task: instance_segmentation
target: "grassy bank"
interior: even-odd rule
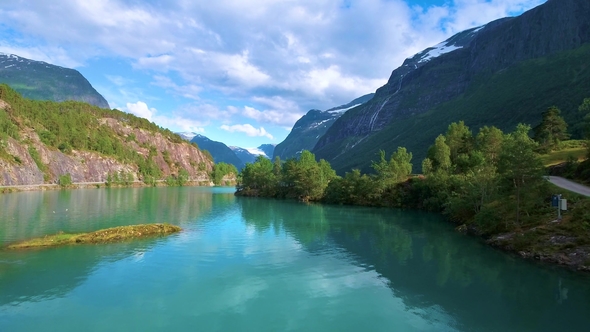
[[[181,231],[181,227],[167,224],[144,224],[140,225],[136,225],[115,227],[88,233],[70,234],[61,232],[54,235],[49,235],[24,241],[6,246],[6,249],[12,250],[17,249],[38,248],[77,244],[97,244],[117,242],[133,239],[169,234]]]

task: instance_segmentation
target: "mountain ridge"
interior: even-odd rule
[[[393,70],[387,84],[377,90],[372,100],[347,112],[335,122],[319,140],[312,151],[320,158],[327,159],[340,174],[353,168],[370,171],[370,165],[381,149],[391,154],[400,145],[414,153],[414,163],[418,165],[426,154],[427,148],[438,134],[445,132],[449,123],[464,120],[468,126],[495,125],[504,130],[511,130],[517,121],[534,124],[540,120],[541,108],[548,104],[569,104],[563,113],[571,125],[576,122],[575,109],[568,103],[580,103],[590,84],[589,73],[583,62],[584,54],[577,54],[590,40],[590,2],[581,0],[551,0],[516,17],[500,19],[483,26],[462,31],[436,46],[458,47],[422,62],[435,47],[428,48],[405,60],[400,67]],[[554,91],[563,91],[571,97],[569,102],[562,96],[556,96]],[[558,64],[576,75],[553,70]],[[496,99],[488,100],[484,94],[489,91]],[[528,74],[519,81],[519,71]],[[475,99],[486,100],[487,104],[477,103]],[[551,71],[555,77],[547,76],[544,71]],[[496,91],[505,90],[507,86],[511,88],[503,94]],[[533,65],[538,71],[528,73]],[[509,121],[501,121],[504,116]]]
[[[104,97],[94,89],[90,83],[81,73],[76,70],[47,63],[43,61],[38,61],[29,59],[12,54],[0,53],[0,83],[6,83],[26,98],[37,100],[49,100],[57,102],[71,100],[85,102],[106,109],[110,109],[110,106]]]

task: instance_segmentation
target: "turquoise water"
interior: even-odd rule
[[[590,277],[522,260],[487,247],[475,239],[458,234],[436,215],[412,211],[298,204],[294,202],[233,197],[233,188],[184,188],[93,189],[69,191],[29,192],[0,195],[0,244],[62,231],[79,232],[129,224],[163,222],[180,225],[185,231],[168,237],[107,245],[88,245],[14,252],[0,251],[0,331],[160,331],[164,330],[233,331],[584,331],[590,330]]]

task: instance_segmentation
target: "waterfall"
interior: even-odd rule
[[[374,125],[375,122],[380,112],[390,99],[399,92],[402,86],[404,75],[402,75],[401,74],[399,83],[398,88],[394,93],[387,98],[379,108],[373,115],[370,120],[369,127],[369,132],[373,131]]]

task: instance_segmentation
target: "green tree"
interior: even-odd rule
[[[247,163],[241,173],[240,181],[237,185],[237,192],[244,191],[248,192],[252,195],[259,195],[273,198],[276,193],[276,185],[277,187],[276,178],[273,172],[274,165],[270,160],[262,156],[258,156],[254,163]]]
[[[62,187],[66,187],[71,185],[72,183],[71,175],[68,173],[59,176],[59,185]]]
[[[523,192],[534,187],[543,181],[543,177],[544,168],[539,156],[535,151],[538,144],[529,137],[530,125],[519,124],[514,132],[508,135],[504,140],[499,158],[499,165],[498,170],[501,177],[508,181],[512,193],[514,193],[516,201],[516,224],[520,226],[521,212],[521,199]]]
[[[189,173],[186,169],[182,168],[183,169],[180,169],[177,179],[177,185],[179,186],[183,186],[188,182],[189,178]]]
[[[397,151],[392,154],[390,160],[386,162],[385,155],[385,151],[381,150],[380,153],[380,161],[377,163],[373,161],[372,167],[376,172],[376,176],[380,184],[384,187],[407,180],[412,171],[412,165],[411,161],[412,157],[412,153],[408,153],[406,149],[402,147],[398,147]]]
[[[473,147],[473,136],[469,128],[465,125],[463,121],[458,122],[450,124],[445,135],[445,144],[449,147],[451,163],[458,164],[458,161],[461,155],[467,155],[472,151]]]
[[[432,162],[432,167],[433,171],[449,172],[452,165],[450,155],[451,152],[449,147],[446,143],[446,139],[444,135],[439,135],[435,140],[435,144],[429,148],[428,153],[428,157]]]
[[[564,119],[560,116],[561,112],[557,107],[553,106],[544,111],[541,123],[538,126],[534,128],[534,140],[539,143],[542,150],[546,152],[556,148],[560,141],[566,140],[570,137],[567,131],[567,124]]]
[[[475,139],[475,145],[476,149],[482,152],[484,157],[487,162],[493,165],[497,165],[498,157],[500,153],[504,136],[503,132],[499,128],[494,127],[483,126],[480,130]]]

